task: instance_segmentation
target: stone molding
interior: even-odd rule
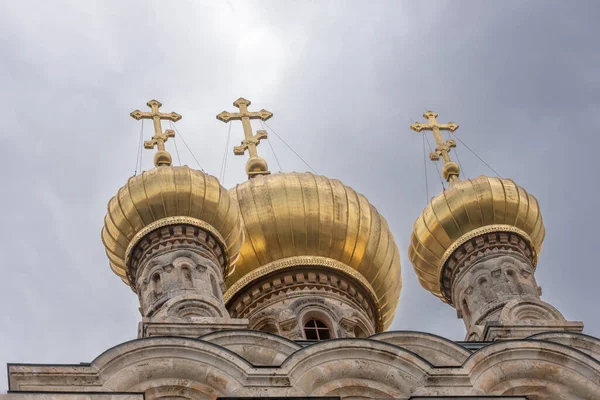
[[[535,271],[535,256],[528,241],[516,232],[494,231],[478,235],[470,238],[453,251],[444,265],[442,273],[441,282],[442,293],[449,304],[454,305],[452,295],[454,283],[459,275],[475,262],[480,262],[484,260],[488,257],[495,257],[497,252],[501,250],[532,264]]]
[[[265,276],[284,269],[304,266],[307,267],[321,267],[330,270],[338,271],[352,278],[365,288],[374,303],[379,309],[379,303],[375,291],[371,285],[362,274],[342,262],[325,257],[317,256],[297,256],[282,259],[266,264],[255,270],[247,274],[233,284],[224,295],[224,299],[227,304],[241,291],[248,285],[257,280]]]
[[[508,339],[525,338],[542,333],[562,332],[569,333],[579,333],[583,331],[583,323],[578,321],[554,320],[539,321],[541,322],[533,321],[505,322],[503,321],[487,321],[481,330],[481,341],[494,341]]]
[[[169,250],[146,259],[138,271],[137,276],[136,289],[141,305],[140,310],[143,317],[149,317],[166,322],[179,322],[192,319],[196,317],[224,317],[228,316],[222,297],[223,287],[222,272],[220,268],[205,250],[187,248],[176,245]]]
[[[153,321],[152,318],[145,318],[139,323],[138,330],[138,338],[144,338],[162,336],[173,336],[193,338],[198,338],[202,336],[213,332],[222,331],[244,329],[248,328],[248,320],[244,319],[234,319],[226,317],[222,318],[216,318],[206,317],[204,318],[196,318],[193,322],[179,323],[171,322]]]
[[[236,332],[217,332],[207,335],[204,340],[169,337],[148,338],[124,343],[108,350],[89,364],[67,365],[43,365],[9,364],[9,388],[12,392],[29,391],[59,392],[68,389],[77,392],[144,392],[152,398],[174,395],[180,391],[194,390],[192,398],[234,396],[263,397],[310,396],[357,396],[407,399],[413,396],[489,396],[541,394],[546,398],[561,398],[565,393],[577,399],[596,399],[600,389],[600,361],[576,349],[546,340],[525,339],[494,342],[475,351],[463,361],[448,365],[443,361],[439,364],[435,358],[426,359],[402,346],[390,344],[407,342],[403,335],[419,336],[427,333],[388,332],[386,341],[367,339],[338,339],[321,342],[295,350],[292,343],[265,333],[252,332],[246,335]],[[239,347],[255,348],[246,355],[276,345],[282,349],[277,364],[257,367],[240,355]],[[435,344],[432,350],[457,346],[433,336],[429,342]],[[444,350],[449,354],[457,350]],[[220,337],[224,346],[218,345]]]
[[[557,343],[574,348],[600,361],[600,339],[582,333],[574,332],[562,332],[550,332],[538,333],[527,338],[533,340],[542,340]]]
[[[128,278],[132,287],[136,286],[136,280],[138,276],[138,272],[148,260],[161,254],[177,249],[190,249],[212,260],[220,267],[224,273],[228,268],[226,251],[221,239],[209,229],[185,223],[172,225],[162,226],[148,232],[137,241],[135,246],[131,248],[131,258],[128,263]]]
[[[301,265],[280,270],[256,280],[242,291],[238,291],[235,296],[228,303],[229,314],[234,318],[248,318],[252,320],[251,315],[258,309],[266,303],[272,304],[280,301],[285,298],[290,299],[307,291],[319,291],[325,294],[338,296],[364,312],[376,329],[381,328],[381,323],[376,305],[372,303],[369,295],[362,287],[362,285],[358,285],[350,278],[341,273],[317,266],[305,266]],[[283,320],[277,321],[286,324]]]

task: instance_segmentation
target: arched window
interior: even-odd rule
[[[494,295],[491,290],[490,284],[486,278],[484,277],[480,277],[478,281],[478,283],[480,287],[480,291],[486,303],[488,303],[494,300]]]
[[[304,330],[305,336],[307,340],[314,340],[318,341],[323,340],[330,339],[331,337],[330,329],[326,324],[319,320],[311,319],[304,324]]]
[[[184,265],[181,269],[183,284],[183,288],[188,289],[192,288],[193,286],[193,282],[191,272],[189,267],[185,266]]]
[[[161,280],[160,273],[156,272],[152,277],[152,288],[153,292],[157,295],[160,295],[162,292],[162,284]]]
[[[514,271],[511,269],[507,269],[506,272],[508,282],[509,280],[510,286],[510,290],[511,294],[521,294],[521,287],[520,283],[517,278]]]
[[[215,278],[214,275],[210,274],[210,279],[213,295],[215,297],[218,299],[221,299],[221,291],[220,291]]]

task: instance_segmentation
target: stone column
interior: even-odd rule
[[[443,280],[443,288],[457,310],[458,316],[464,320],[467,330],[466,339],[472,341],[484,341],[513,338],[523,338],[539,332],[552,331],[582,331],[583,323],[566,321],[562,314],[554,307],[540,299],[541,289],[537,284],[534,274],[533,257],[528,243],[516,233],[504,232],[492,232],[471,239],[455,250],[445,265]]]
[[[130,264],[134,286],[140,301],[140,309],[143,319],[140,325],[139,337],[165,335],[188,336],[196,337],[214,330],[239,328],[247,326],[247,321],[231,319],[223,301],[224,283],[223,273],[227,264],[222,246],[212,233],[197,226],[179,224],[160,228],[148,233],[138,242],[133,250]]]

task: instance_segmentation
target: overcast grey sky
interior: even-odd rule
[[[461,125],[456,134],[503,176],[512,178],[539,199],[548,232],[536,274],[545,299],[573,320],[583,320],[588,334],[600,336],[598,313],[598,164],[600,105],[600,53],[598,20],[600,5],[597,1],[411,1],[127,1],[0,1],[0,108],[3,114],[0,255],[1,262],[0,299],[3,306],[0,327],[0,362],[78,363],[90,361],[107,348],[135,337],[139,318],[137,297],[110,271],[99,235],[108,200],[134,171],[140,126],[128,114],[154,97],[164,103],[164,112],[175,111],[184,116],[177,127],[206,171],[218,177],[229,128],[214,117],[241,95],[251,100],[255,109],[266,108],[275,114],[269,125],[319,173],[339,180],[365,194],[388,220],[402,254],[404,286],[393,328],[429,331],[457,340],[464,338],[464,326],[454,310],[420,288],[406,254],[412,227],[426,200],[421,136],[408,128],[428,107],[439,113],[440,122],[453,121]],[[308,168],[272,135],[271,143],[284,171],[304,171]],[[461,145],[457,150],[467,178],[492,173]],[[230,155],[224,184],[227,188],[244,180],[244,158]],[[442,190],[435,167],[428,161],[430,197]],[[258,147],[274,171],[279,170],[269,146]],[[233,123],[231,146],[242,140],[240,123]],[[181,163],[197,165],[180,141]],[[143,168],[150,169],[152,152],[144,151]],[[0,388],[6,387],[5,368],[0,368]]]

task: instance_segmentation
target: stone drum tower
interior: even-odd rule
[[[466,324],[468,341],[485,341],[526,337],[539,332],[556,331],[582,331],[583,323],[567,321],[557,309],[540,299],[541,289],[536,282],[534,274],[545,233],[541,212],[536,198],[510,179],[483,176],[463,181],[459,179],[459,166],[450,160],[449,150],[457,145],[453,139],[443,142],[440,130],[455,131],[459,126],[455,124],[437,124],[435,112],[429,111],[422,115],[429,120],[428,124],[414,123],[410,128],[418,132],[425,130],[432,130],[438,147],[429,157],[434,161],[442,157],[444,164],[442,173],[450,188],[432,199],[414,224],[409,251],[409,257],[423,287],[444,301],[454,306]]]
[[[185,166],[176,167],[171,165],[171,157],[163,144],[176,133],[171,130],[162,131],[160,120],[177,121],[182,117],[176,113],[164,114],[159,112],[160,102],[153,100],[147,103],[152,112],[133,111],[131,117],[153,119],[155,131],[154,137],[143,144],[147,148],[159,147],[154,159],[155,168],[131,178],[109,202],[102,237],[112,270],[139,296],[142,317],[138,337],[163,335],[196,336],[219,329],[245,327],[248,321],[231,319],[224,303],[224,278],[228,273],[233,260],[237,259],[243,237],[241,228],[239,208],[226,189],[221,186],[216,178]]]

